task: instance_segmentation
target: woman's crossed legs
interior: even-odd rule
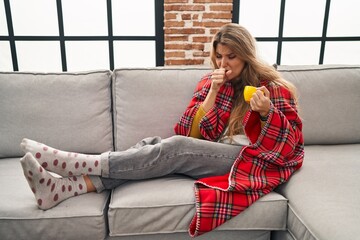
[[[100,155],[89,155],[62,151],[28,139],[22,140],[21,147],[26,154],[21,160],[25,176],[35,196],[39,208],[46,210],[56,205],[65,199],[95,190],[99,192],[105,189],[113,189],[125,181],[146,179],[165,176],[171,174],[183,174],[196,179],[211,176],[222,175],[229,172],[242,147],[240,146],[224,144],[180,136],[174,136],[166,139],[155,137],[144,139],[128,150],[116,152],[107,152]],[[46,171],[55,172],[64,178],[56,178]]]

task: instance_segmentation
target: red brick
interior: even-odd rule
[[[234,1],[232,0],[193,0],[194,3],[231,3]]]
[[[173,59],[169,60],[165,60],[165,65],[200,65],[204,64],[204,59]]]
[[[168,41],[180,41],[185,42],[189,41],[189,36],[187,35],[180,35],[176,36],[170,35],[170,36],[166,34],[165,35],[165,39],[166,43]]]
[[[164,1],[165,4],[170,3],[168,4],[177,3],[188,3],[189,0],[164,0]]]
[[[195,37],[194,35],[193,40],[193,42],[195,42],[208,43],[212,41],[212,37],[200,36],[202,37]]]
[[[233,6],[229,4],[230,5],[211,5],[210,7],[210,11],[226,11],[231,12],[233,8]]]
[[[183,51],[165,51],[165,58],[185,58],[185,52]]]
[[[193,25],[195,27],[199,27],[212,28],[216,27],[217,28],[222,26],[232,21],[230,21],[229,19],[229,21],[219,22],[209,21],[195,22],[194,20]]]
[[[205,29],[201,28],[176,28],[166,29],[165,27],[164,32],[166,34],[203,34],[205,33]]]
[[[198,14],[194,14],[192,17],[193,20],[198,20],[199,19],[199,15]]]
[[[216,34],[219,30],[219,28],[212,28],[214,29],[210,29],[210,34],[212,35]]]
[[[165,28],[170,27],[183,27],[185,26],[185,22],[181,21],[182,22],[176,21],[166,21],[165,20],[164,25]]]
[[[185,43],[181,44],[169,43],[165,43],[165,50],[173,50],[171,49],[178,50],[204,50],[204,44],[195,44]]]
[[[196,57],[206,57],[206,58],[210,56],[210,52],[206,51],[207,52],[201,51],[197,52],[193,52],[193,56]]]
[[[166,20],[171,20],[176,19],[177,15],[176,13],[165,13],[164,18]]]
[[[205,6],[203,5],[171,5],[165,4],[164,6],[164,10],[167,11],[205,11]]]
[[[232,19],[232,14],[230,13],[204,13],[203,15],[203,19]]]
[[[182,14],[181,16],[182,20],[191,20],[191,14]]]

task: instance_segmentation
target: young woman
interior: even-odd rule
[[[211,60],[214,70],[202,78],[196,88],[192,99],[180,120],[175,126],[175,136],[165,139],[157,137],[144,139],[128,150],[119,152],[107,152],[100,155],[90,155],[61,151],[28,139],[22,140],[21,147],[26,154],[21,160],[25,176],[35,196],[39,208],[46,210],[53,207],[65,199],[89,192],[115,188],[125,181],[153,178],[173,174],[184,174],[198,180],[195,185],[196,197],[196,213],[190,227],[190,235],[195,236],[211,230],[242,211],[262,196],[266,194],[285,181],[302,165],[303,155],[302,123],[297,113],[297,105],[294,86],[285,80],[270,66],[262,62],[256,55],[256,41],[245,28],[236,24],[227,24],[216,33],[212,41]],[[258,87],[249,103],[244,101],[243,92],[245,85]],[[64,178],[54,178],[48,171],[57,173]],[[202,214],[210,211],[218,214]],[[208,204],[199,204],[207,201]]]

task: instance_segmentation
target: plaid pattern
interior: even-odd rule
[[[232,106],[232,100],[234,91],[230,83],[226,83],[221,87],[217,96],[215,106],[209,110],[200,122],[200,132],[205,139],[210,140],[214,140],[218,139],[225,128],[227,124]],[[204,76],[198,84],[195,90],[193,97],[190,102],[186,110],[182,116],[180,120],[176,125],[174,131],[175,129],[176,134],[187,136],[189,135],[194,117],[199,107],[205,99],[209,91],[211,84],[210,74]]]
[[[301,167],[304,156],[304,151],[301,120],[297,112],[297,107],[289,92],[286,88],[264,81],[261,85],[265,85],[270,92],[271,100],[271,106],[268,120],[262,129],[258,112],[248,111],[243,122],[245,133],[252,144],[242,148],[229,174],[201,179],[195,182],[196,212],[190,225],[189,232],[192,237],[197,236],[212,230],[240,213],[261,197],[267,194],[279,185],[287,181],[294,172]],[[221,132],[229,117],[231,109],[231,100],[227,99],[222,103],[218,102],[215,108],[222,113],[216,120],[207,124],[213,123],[212,128],[206,125],[206,130],[210,129],[206,139],[215,140],[218,132]],[[177,134],[187,135],[191,124],[192,115],[182,116],[181,121],[187,117],[190,124],[180,123],[176,125],[175,130]],[[194,106],[201,104],[201,98],[194,98],[185,114],[196,112]],[[232,97],[227,85],[221,94],[228,97]],[[198,83],[197,92],[204,88],[208,81]],[[223,103],[230,103],[228,106],[222,107]],[[210,114],[212,119],[216,118]],[[202,94],[196,92],[198,96]],[[212,114],[216,113],[215,109]]]

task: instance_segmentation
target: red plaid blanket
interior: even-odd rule
[[[229,174],[201,179],[195,182],[196,212],[190,225],[189,232],[192,237],[197,236],[212,230],[243,211],[261,197],[270,192],[279,185],[287,181],[292,174],[301,167],[304,156],[302,129],[302,123],[297,111],[297,107],[293,98],[287,89],[272,82],[263,81],[261,85],[265,85],[270,92],[271,106],[268,120],[262,129],[258,112],[248,111],[243,121],[244,131],[251,144],[242,148]],[[200,131],[205,138],[213,141],[217,139],[226,127],[232,106],[232,100],[234,92],[231,83],[227,83],[220,89],[215,105],[200,122]],[[180,120],[175,126],[176,134],[188,136],[193,118],[198,108],[204,100],[212,83],[207,74],[198,84],[192,99]]]

